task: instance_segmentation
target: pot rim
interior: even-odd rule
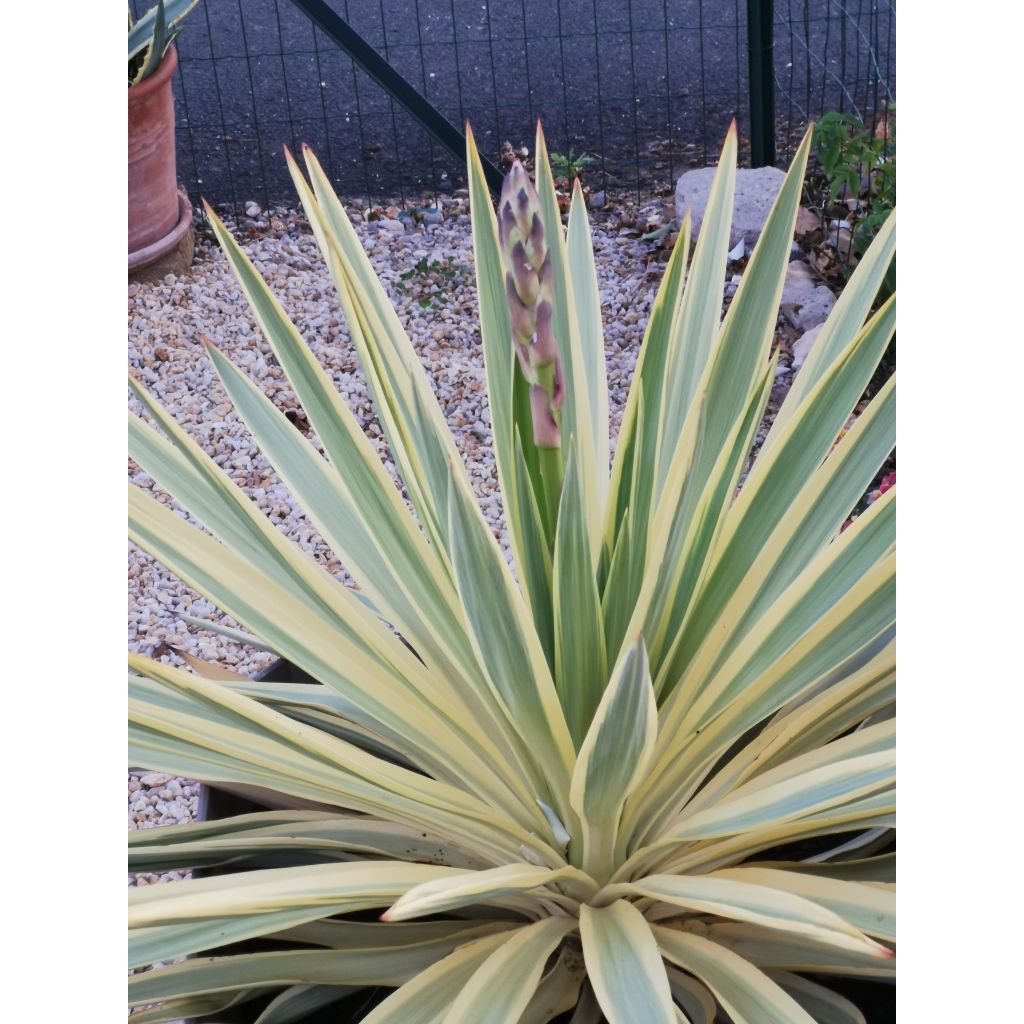
[[[166,53],[156,71],[146,79],[137,85],[129,86],[127,90],[129,102],[143,100],[152,93],[158,90],[170,79],[177,67],[178,61],[176,47],[173,43]]]
[[[186,195],[179,189],[177,193],[178,201],[179,218],[176,224],[166,235],[147,246],[128,254],[128,272],[132,273],[153,263],[172,249],[184,236],[192,224],[193,214],[191,203]]]

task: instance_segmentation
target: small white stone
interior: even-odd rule
[[[794,370],[798,370],[805,362],[824,325],[819,324],[804,333],[792,346],[792,358]]]

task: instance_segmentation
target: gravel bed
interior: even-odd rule
[[[130,371],[156,395],[177,420],[256,502],[278,528],[347,583],[349,578],[259,452],[220,387],[201,343],[211,340],[250,375],[299,428],[309,430],[295,397],[249,312],[248,305],[216,244],[202,237],[191,273],[148,284],[128,284]],[[490,437],[468,214],[455,198],[443,222],[428,224],[358,218],[357,230],[416,347],[470,471],[478,498],[501,540],[501,507]],[[256,216],[231,226],[383,456],[384,447],[332,282],[302,215],[288,210],[252,211]],[[613,211],[601,211],[593,217],[595,253],[601,288],[613,436],[617,432],[640,341],[668,252],[658,244],[641,240],[639,229],[624,227]],[[248,675],[267,665],[272,656],[210,632],[191,628],[179,617],[183,613],[233,624],[143,552],[130,545],[129,645],[132,650],[181,665],[176,648]],[[129,775],[129,829],[189,821],[196,812],[198,784],[153,773]],[[129,461],[129,479],[171,503],[136,465]],[[139,877],[139,884],[157,881],[156,875]]]

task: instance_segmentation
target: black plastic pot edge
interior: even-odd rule
[[[896,1024],[896,985],[882,981],[808,974],[808,978],[831,989],[851,1001],[864,1013],[866,1024]],[[203,783],[200,788],[196,821],[209,821],[268,809],[254,801]],[[358,1024],[365,1014],[385,996],[388,989],[373,994],[366,991],[328,1005],[303,1020],[303,1024]],[[277,659],[253,677],[254,681],[312,683],[318,681],[284,659]],[[217,1024],[252,1024],[273,996],[269,996],[219,1012],[216,1016]],[[259,943],[242,943],[230,950],[239,953],[251,951],[259,947]],[[196,878],[220,873],[216,868],[194,871]],[[204,1024],[205,1018],[190,1020],[185,1024]],[[343,1016],[347,1011],[355,1016]]]
[[[214,786],[201,783],[198,800],[196,821],[218,820],[228,817],[268,809],[256,802]],[[250,678],[255,682],[307,683],[318,683],[315,679],[283,658],[278,658]]]

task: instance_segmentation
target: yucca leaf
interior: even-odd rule
[[[577,926],[573,918],[549,917],[519,929],[481,964],[443,1016],[443,1024],[516,1024],[537,988],[546,961],[566,934]]]
[[[455,455],[454,441],[444,424],[409,339],[372,268],[347,215],[313,153],[304,146],[303,155],[312,189],[286,150],[288,165],[299,197],[336,286],[338,294],[374,405],[401,479],[433,545],[440,551],[446,551],[444,540],[445,495],[437,490],[438,480],[429,476],[430,467]],[[427,410],[431,438],[422,437],[414,395],[419,390],[425,391],[420,404]]]
[[[713,877],[745,881],[764,886],[814,902],[838,915],[865,933],[894,942],[896,938],[895,930],[896,898],[895,892],[862,882],[841,880],[822,876],[755,866],[717,871]]]
[[[796,1001],[748,961],[717,944],[697,935],[654,925],[652,929],[659,948],[666,958],[700,978],[714,994],[736,1024],[816,1024]]]
[[[683,844],[682,853],[674,852],[660,859],[653,858],[645,870],[680,874],[714,870],[725,867],[788,843],[855,832],[886,833],[895,828],[896,788],[892,786],[865,797],[859,797],[809,815],[750,833],[704,843]]]
[[[642,586],[636,602],[630,629],[642,630],[650,639],[653,671],[660,697],[668,684],[662,656],[685,613],[691,596],[705,574],[706,557],[722,528],[723,513],[732,501],[739,475],[767,403],[774,378],[774,359],[748,393],[745,405],[710,470],[699,465],[706,429],[705,400],[694,405],[648,531],[648,548]]]
[[[256,953],[244,955],[193,959],[160,970],[134,976],[129,983],[130,1004],[140,1005],[162,999],[246,988],[271,988],[295,983],[350,985],[361,987],[373,985],[400,985],[451,952],[460,942],[457,938],[409,947],[342,950],[295,950]],[[504,939],[507,933],[501,932],[496,938]]]
[[[764,972],[809,1013],[818,1024],[867,1024],[866,1019],[859,1009],[847,999],[827,988],[798,975],[781,971],[769,971]]]
[[[370,948],[408,947],[433,944],[443,940],[456,939],[464,943],[519,927],[521,923],[511,920],[461,919],[388,923],[353,920],[344,917],[324,919],[272,933],[275,941],[290,941],[337,950],[356,950]]]
[[[676,1019],[667,976],[651,928],[633,904],[618,900],[606,907],[598,908],[587,905],[580,907],[580,929],[588,977],[609,1024],[636,1024],[639,1020],[651,1024],[675,1024]]]
[[[178,33],[168,28],[165,6],[163,0],[159,0],[151,28],[151,33],[141,65],[131,79],[130,85],[135,85],[152,75],[162,62],[165,53]]]
[[[519,498],[524,525],[521,555],[516,557],[522,584],[527,594],[534,625],[552,673],[556,673],[554,626],[554,604],[552,598],[552,569],[548,527],[544,523],[524,449],[524,441],[517,426],[514,441],[515,485]]]
[[[691,739],[687,752],[672,769],[675,780],[687,779],[681,791],[689,796],[692,786],[719,752],[788,699],[836,677],[835,669],[842,664],[854,666],[865,651],[872,651],[891,636],[891,626],[895,616],[894,562],[891,556],[874,566],[864,577],[862,584],[815,622],[786,653],[761,672],[764,687],[760,694],[745,693],[715,717],[713,711],[702,719],[698,712],[680,729],[679,740]]]
[[[678,442],[705,369],[717,346],[721,313],[721,293],[729,243],[736,169],[736,126],[734,121],[727,133],[704,213],[702,223],[681,304],[675,312],[661,383],[662,397],[657,413],[658,437],[653,495],[660,496]]]
[[[895,883],[896,879],[896,855],[894,852],[869,857],[844,860],[814,862],[804,861],[795,862],[773,861],[759,862],[758,867],[783,870],[843,881]]]
[[[803,572],[712,680],[700,702],[683,703],[680,688],[671,694],[661,711],[661,736],[649,782],[638,792],[627,811],[631,832],[650,823],[654,814],[663,822],[670,807],[682,805],[712,762],[749,729],[789,701],[827,680],[837,681],[833,672],[889,630],[895,618],[895,557],[887,554],[894,526],[891,503],[879,502]]]
[[[653,871],[684,873],[729,864],[764,849],[798,839],[843,831],[845,827],[892,824],[885,819],[895,805],[893,731],[889,723],[863,730],[786,763],[746,783],[702,811],[696,802],[675,819],[668,818],[662,838],[639,850],[620,867],[613,880],[617,882]],[[689,834],[691,826],[699,833],[708,823],[720,841],[702,845],[697,853],[685,853],[686,841],[704,837]],[[730,814],[730,809],[752,816],[741,823]],[[859,767],[865,774],[854,782]]]
[[[358,990],[354,987],[330,985],[293,985],[283,991],[270,1002],[253,1024],[289,1024],[302,1020],[321,1007],[329,1005]]]
[[[896,243],[896,213],[895,208],[885,220],[840,295],[833,310],[824,324],[806,361],[797,374],[773,425],[780,430],[797,411],[821,379],[841,357],[851,340],[861,331],[894,255]],[[780,435],[770,433],[765,443],[765,450],[769,449]]]
[[[801,191],[810,138],[809,131],[791,166],[724,321],[717,341],[703,360],[693,394],[702,396],[701,404],[692,403],[677,432],[666,433],[659,451],[660,503],[655,505],[657,519],[664,523],[664,508],[672,509],[671,523],[676,542],[667,552],[668,573],[664,571],[657,548],[646,563],[660,571],[660,591],[650,596],[642,628],[649,639],[649,650],[659,695],[671,689],[676,679],[662,671],[662,649],[675,638],[689,608],[709,554],[718,535],[768,401],[776,367],[768,360]],[[690,292],[697,284],[698,253],[680,314],[680,327],[694,329],[687,317],[699,315]],[[700,415],[695,441],[687,444],[682,460],[671,444],[692,430],[687,421]],[[726,236],[729,229],[727,211],[723,211]],[[678,354],[676,366],[684,366],[683,352]],[[684,333],[679,344],[694,344]],[[685,478],[680,478],[680,468],[685,467]],[[707,525],[696,528],[703,518]]]
[[[842,681],[829,686],[816,696],[774,721],[765,731],[767,735],[758,760],[757,771],[765,771],[788,759],[802,754],[826,743],[866,721],[869,717],[894,704],[896,695],[895,680],[895,643],[891,641],[861,669]]]
[[[297,684],[278,682],[257,682],[248,680],[241,683],[223,682],[237,693],[253,698],[296,721],[319,728],[380,757],[408,768],[414,768],[401,745],[382,736],[374,719],[349,701],[324,686],[317,684]]]
[[[314,195],[314,202],[296,166],[291,165],[292,175],[308,216],[319,223],[318,241],[333,276],[379,419],[400,474],[433,543],[447,554],[448,476],[452,464],[469,484],[451,434],[411,342],[388,299],[330,182],[312,152],[305,147],[303,152]]]
[[[707,581],[681,628],[680,637],[663,671],[667,679],[678,679],[685,667],[691,683],[681,683],[680,702],[692,702],[699,680],[719,658],[719,647],[709,645],[706,640],[730,596],[736,593],[747,569],[760,552],[814,470],[822,463],[884,352],[895,325],[895,302],[892,298],[852,342],[844,358],[836,362],[828,374],[821,379],[797,416],[781,429],[777,421],[772,429],[783,434],[771,450],[763,448],[734,505],[730,508]]]
[[[386,906],[394,894],[426,875],[410,864],[411,872],[395,874],[386,860],[363,863],[268,869],[219,877],[221,886],[212,891],[166,893],[156,909],[169,917],[150,925],[132,923],[129,933],[130,966],[150,963],[259,936],[271,936],[276,940],[326,946],[331,952],[359,954],[368,948],[384,954],[389,948],[426,954],[427,962],[464,943],[515,927],[511,922],[464,922],[390,926],[319,920],[328,914]],[[297,974],[290,980],[332,983],[321,961],[302,961],[319,973]],[[347,878],[356,882],[346,890],[342,884],[346,877],[335,871],[333,888],[325,888],[324,866],[348,870]],[[232,976],[232,962],[222,961],[210,969],[212,976],[226,983]],[[217,896],[241,881],[228,895],[234,902],[217,901]],[[142,993],[138,1004],[163,997]],[[257,971],[251,984],[263,984]],[[200,991],[195,986],[180,991]],[[374,875],[374,866],[385,866]]]
[[[836,536],[849,513],[867,490],[895,446],[895,415],[896,377],[894,373],[819,468],[810,477],[769,539],[745,579],[740,591],[746,597],[747,605],[737,627],[724,614],[719,620],[740,632],[763,612],[826,544]]]
[[[508,931],[462,945],[447,956],[422,971],[386,999],[363,1019],[363,1024],[438,1024],[461,990],[485,961],[515,935],[515,931]]]
[[[178,959],[200,952],[216,949],[237,941],[245,941],[273,933],[285,928],[318,918],[325,911],[317,908],[293,908],[280,911],[268,911],[258,916],[211,916],[206,919],[151,926],[134,927],[129,930],[128,955],[128,968],[133,969],[150,964]],[[349,909],[359,909],[359,903],[338,903],[331,912],[343,912]],[[151,997],[140,998],[140,1004],[152,1002]]]
[[[601,609],[591,554],[584,494],[575,452],[570,444],[559,509],[553,564],[552,592],[554,604],[555,648],[555,677],[560,699],[575,746],[579,749],[609,678]]]
[[[187,434],[139,383],[129,378],[129,386],[165,436],[161,436],[136,416],[128,416],[129,455],[148,473],[190,511],[223,543],[288,590],[294,597],[337,623],[337,627],[367,650],[396,647],[393,636],[363,608],[353,607],[354,592],[339,585],[315,560],[288,542],[232,480]],[[391,656],[395,661],[408,660],[408,652],[395,651]]]
[[[636,493],[645,501],[643,507],[635,510],[645,534],[654,488],[658,434],[665,368],[672,328],[682,297],[690,246],[691,213],[687,209],[663,278],[658,288],[637,358],[633,384],[630,388],[618,436],[613,464],[605,531],[606,552],[614,548],[627,507],[637,506]],[[640,416],[642,407],[648,411],[646,419]]]
[[[786,656],[795,665],[794,654],[807,644],[809,631],[819,623],[829,621],[830,612],[844,619],[851,604],[856,607],[870,593],[888,594],[894,571],[893,556],[887,553],[895,535],[895,499],[884,497],[872,507],[857,530],[841,537],[789,587],[709,681],[684,719],[705,723],[725,708],[734,696],[744,693],[752,678],[759,676],[780,657]],[[865,638],[852,644],[854,651],[878,631],[870,629],[872,618],[861,614],[853,624]],[[832,664],[845,655],[845,645],[837,644],[830,655]],[[880,625],[885,625],[885,611],[892,608],[891,600],[882,602]]]
[[[811,940],[746,923],[725,923],[711,925],[708,929],[709,940],[731,951],[758,968],[886,979],[895,978],[895,959],[880,960],[872,955],[850,951],[839,951]]]
[[[792,886],[782,889],[772,884],[771,874],[746,873],[743,868],[704,876],[650,875],[627,884],[608,887],[600,898],[611,900],[636,895],[696,912],[747,921],[767,927],[808,936],[818,941],[845,949],[873,952],[881,957],[888,956],[888,951],[876,945],[844,916],[805,896],[808,886],[798,894]]]
[[[389,484],[354,493],[342,484],[339,475],[328,473],[326,464],[280,411],[224,357],[212,349],[210,353],[223,384],[271,462],[286,467],[281,474],[322,534],[356,572],[360,565],[367,567],[364,582],[373,577],[378,581],[369,588],[373,598],[414,644],[425,644],[424,659],[436,659],[437,672],[424,673],[420,685],[440,716],[454,720],[464,733],[462,744],[475,747],[479,733],[490,736],[488,759],[498,762],[499,722],[487,729],[494,702],[482,699],[481,691],[465,686],[454,689],[451,683],[472,676],[446,654],[444,636],[453,649],[470,647],[464,628],[445,605],[456,597],[446,576],[424,577],[423,560],[414,551],[423,541],[414,531],[394,536],[393,543],[382,544],[387,508],[374,499],[386,488],[395,496]],[[509,804],[510,813],[523,815]]]
[[[547,886],[557,886],[560,882],[565,890],[571,885],[579,895],[591,894],[597,890],[594,882],[577,869],[568,866],[553,870],[526,863],[509,863],[490,869],[440,877],[408,891],[381,916],[385,921],[403,921],[461,907],[470,904],[510,896]]]
[[[603,480],[608,471],[607,463],[596,465],[593,435],[594,415],[600,416],[600,411],[592,408],[588,382],[595,376],[588,368],[577,311],[577,304],[565,235],[543,132],[538,121],[536,136],[534,166],[545,239],[550,251],[554,285],[552,324],[563,369],[564,398],[561,427],[564,451],[568,439],[575,453],[588,515],[588,532],[594,561],[599,556],[602,537],[605,486]]]
[[[354,596],[354,592],[339,585],[325,570],[283,537],[233,483],[187,436],[145,391],[133,384],[137,394],[168,436],[167,442],[135,417],[129,417],[130,454],[165,487],[179,497],[227,547],[286,590],[292,598],[349,642],[379,663],[383,672],[420,672],[420,663]],[[134,494],[129,497],[133,507],[150,508],[142,498]],[[351,702],[343,709],[347,715],[354,714]],[[189,536],[176,528],[180,537]]]
[[[129,857],[133,848],[149,846],[157,835],[162,844],[172,845],[227,836],[240,836],[249,831],[257,832],[264,829],[315,826],[329,821],[336,816],[329,813],[305,811],[264,811],[221,819],[191,821],[185,824],[163,826],[158,834],[150,834],[150,830],[133,830],[128,833]]]
[[[190,626],[223,636],[242,646],[249,646],[256,650],[264,651],[277,655],[274,651],[264,645],[255,637],[243,631],[216,621],[179,612],[179,618]]]
[[[604,508],[608,493],[609,453],[609,426],[607,380],[600,295],[586,205],[578,178],[573,186],[566,237],[566,251],[581,345],[581,362],[586,374],[586,384],[591,420],[589,434],[593,444],[596,488],[595,496],[600,508]]]
[[[627,508],[621,523],[621,528],[608,564],[602,599],[602,611],[604,619],[605,650],[620,650],[634,610],[635,596],[639,589],[642,572],[642,566],[639,559],[633,557],[632,518],[631,509]]]
[[[211,836],[191,836],[192,825],[182,826],[182,836],[149,835],[150,830],[141,830],[134,834],[138,840],[129,844],[128,870],[138,872],[166,871],[178,868],[208,867],[293,851],[346,860],[354,853],[413,861],[432,862],[465,869],[489,868],[488,862],[435,835],[390,821],[376,820],[366,815],[352,816],[318,814],[309,819],[258,827],[247,823],[239,833],[224,832]]]
[[[693,808],[710,805],[752,776],[830,741],[863,721],[868,715],[895,700],[895,644],[890,642],[851,674],[822,688],[821,692],[790,710],[780,711],[769,725],[715,773],[714,777],[687,805]]]
[[[415,687],[368,658],[328,623],[318,622],[310,609],[290,600],[287,594],[248,565],[157,503],[131,487],[129,493],[133,539],[239,621],[266,635],[289,659],[360,706],[384,726],[386,736],[401,736],[411,752],[419,749],[426,765],[442,778],[460,774],[442,766],[467,758],[477,762],[464,781],[472,785],[489,778],[495,781],[492,764],[474,757],[464,735],[448,732],[443,723],[444,716],[430,705],[426,679]]]
[[[685,1011],[687,1024],[714,1024],[717,1013],[717,1004],[714,996],[706,986],[695,978],[678,970],[674,966],[666,965],[666,970],[673,998]]]
[[[394,820],[412,823],[458,840],[459,835],[476,834],[470,845],[482,850],[501,836],[509,824],[474,797],[450,785],[391,764],[317,730],[306,728],[267,708],[217,685],[158,662],[133,656],[129,665],[157,682],[155,686],[130,679],[130,687],[151,697],[147,703],[135,699],[130,705],[132,723],[140,729],[158,733],[196,750],[208,750],[224,763],[252,770],[277,771],[284,783],[292,778],[313,799],[333,801],[367,813],[384,813]],[[539,856],[553,856],[531,834],[513,827],[504,842],[506,849],[527,845]],[[230,773],[226,777],[206,776],[211,781],[234,781]]]
[[[456,598],[447,577],[422,571],[426,549],[386,477],[376,488],[372,475],[358,491],[359,466],[370,466],[368,459],[357,458],[343,475],[335,475],[264,396],[218,353],[211,353],[225,386],[252,422],[272,458],[288,461],[295,492],[309,501],[322,530],[359,569],[383,582],[391,597],[381,603],[429,655],[435,655],[447,672],[433,673],[416,687],[429,692],[435,684],[472,678],[450,662],[449,651],[460,646],[468,650],[468,640],[452,606]],[[383,661],[386,671],[423,676],[421,662],[400,644],[374,616],[293,545],[289,545],[228,479],[197,449],[141,389],[135,389],[178,447],[179,459],[161,439],[132,419],[133,453],[239,552],[264,567],[317,612],[321,604],[352,642],[366,646],[371,656]],[[488,745],[490,761],[500,760],[500,724],[480,706],[480,691],[466,683],[458,691],[440,690],[436,701],[454,711],[462,704],[474,710],[462,723],[474,722],[466,737],[471,746],[480,742],[481,724],[499,746]],[[396,530],[385,550],[372,532],[387,523],[389,507]],[[411,581],[407,597],[397,585],[399,576]],[[435,611],[433,621],[422,614],[425,606]],[[532,801],[522,794],[522,806],[532,809]],[[401,556],[409,550],[411,562]],[[435,621],[443,623],[436,634]],[[512,770],[507,778],[519,778]]]
[[[578,1002],[581,988],[586,972],[578,957],[570,953],[564,946],[559,958],[541,981],[519,1019],[517,1024],[546,1024],[574,1008]]]
[[[758,239],[745,272],[722,323],[716,343],[704,361],[712,370],[707,376],[706,426],[702,439],[702,466],[711,467],[745,406],[745,397],[763,372],[771,348],[800,199],[811,137],[809,129],[797,152]],[[715,335],[710,325],[717,323],[716,296],[688,295],[698,286],[700,253],[696,253],[693,270],[686,289],[680,323],[684,343]],[[715,230],[716,257],[730,230],[730,209],[713,212],[723,220],[708,225],[706,212],[702,231]],[[687,382],[688,394],[704,376],[702,360],[694,360],[694,380]],[[705,318],[705,326],[697,331],[697,301],[711,304],[699,314]],[[663,446],[661,451],[662,465],[672,452]],[[691,337],[685,333],[688,326],[695,332]],[[716,279],[722,281],[723,265]],[[698,477],[703,482],[705,469]]]
[[[420,535],[368,440],[258,274],[213,213],[210,220],[264,331],[298,395],[333,465],[325,464],[295,431],[283,430],[287,419],[218,352],[210,350],[220,377],[265,452],[339,556],[362,583],[377,606],[402,631],[421,656],[432,663],[460,689],[459,700],[471,706],[480,723],[487,723],[488,711],[478,706],[485,694],[473,691],[472,655],[447,565]]]
[[[455,472],[450,479],[451,492],[448,503],[451,516],[449,534],[457,585],[480,665],[537,766],[533,774],[539,797],[565,815],[568,784],[575,756],[572,742],[544,653],[509,568],[468,487]]]
[[[134,1024],[165,1024],[207,1017],[220,1011],[246,1003],[266,994],[260,987],[241,990],[187,997],[165,1001],[155,1008],[138,1010],[131,1015]],[[286,989],[271,1001],[255,1020],[253,1024],[287,1024],[305,1019],[309,1013],[358,991],[360,987],[331,985],[295,985]]]
[[[657,732],[657,714],[643,639],[638,637],[622,657],[616,667],[581,747],[572,780],[570,802],[579,816],[582,828],[582,866],[600,882],[612,872],[619,816],[626,799],[642,778],[651,757]]]
[[[440,866],[378,860],[337,864],[320,864],[252,871],[129,890],[130,955],[134,965],[173,958],[191,950],[207,949],[258,936],[273,934],[338,913],[386,907],[404,892],[429,879],[460,874],[457,870]],[[428,953],[441,948],[440,956],[460,943],[461,932],[447,932],[432,938],[414,940],[411,946]],[[156,995],[140,982],[144,991],[137,1003],[230,986],[203,986],[162,990]],[[295,976],[291,981],[329,981],[329,976]],[[232,972],[209,969],[217,979],[233,977]],[[361,952],[361,947],[355,946],[331,952]],[[183,964],[177,973],[196,976]],[[488,932],[500,925],[476,925]],[[150,960],[142,960],[142,953],[157,954]],[[258,971],[250,984],[260,983]],[[381,953],[387,942],[374,947]]]
[[[895,777],[895,751],[883,750],[837,762],[777,783],[760,785],[754,790],[743,786],[728,799],[711,808],[685,819],[671,829],[668,835],[676,839],[696,839],[750,832],[767,825],[784,822],[827,809],[859,796],[865,796],[884,788]],[[755,786],[760,779],[746,785]]]
[[[732,794],[751,793],[850,758],[887,751],[894,752],[895,740],[895,724],[892,719],[870,724],[866,723],[837,739],[789,759],[755,775],[741,786],[735,787]],[[695,801],[691,801],[684,814],[696,813]]]
[[[151,1008],[138,1010],[131,1015],[134,1024],[167,1024],[185,1019],[194,1019],[210,1015],[250,1001],[261,994],[259,990],[245,990],[241,991],[209,994],[169,1000]],[[348,990],[341,988],[335,998],[341,998]]]

